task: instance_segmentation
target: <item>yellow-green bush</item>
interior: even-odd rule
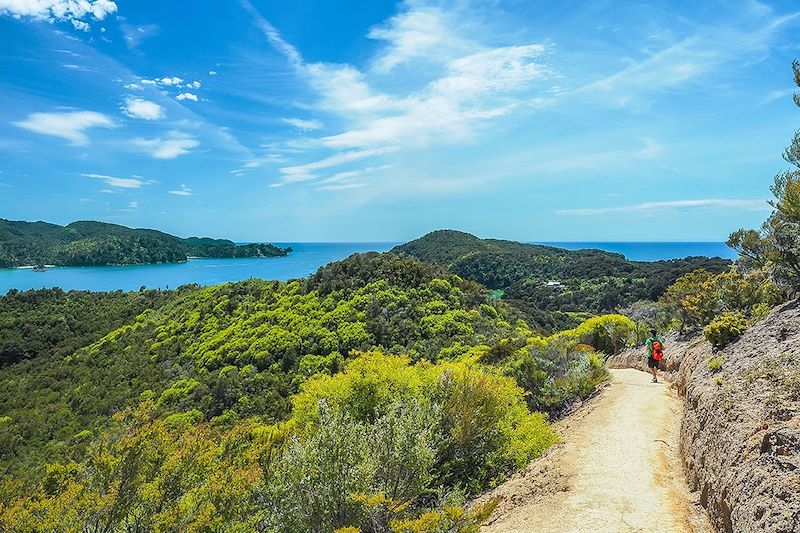
[[[742,312],[725,312],[719,317],[715,319],[704,328],[703,335],[713,346],[718,348],[726,345],[739,337],[748,327],[748,323]]]
[[[300,429],[319,426],[321,406],[343,412],[359,422],[370,423],[385,415],[394,405],[415,402],[430,406],[437,414],[435,425],[438,437],[436,471],[439,482],[453,486],[461,485],[471,491],[479,491],[543,452],[556,438],[543,415],[529,412],[525,402],[525,393],[513,379],[503,375],[496,369],[466,362],[420,363],[411,365],[408,358],[372,352],[350,361],[343,372],[332,376],[319,375],[306,381],[294,399],[293,418]]]

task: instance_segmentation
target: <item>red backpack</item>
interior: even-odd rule
[[[657,361],[663,359],[663,346],[659,340],[653,338],[652,343],[652,358]]]

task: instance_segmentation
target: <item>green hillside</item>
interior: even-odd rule
[[[576,321],[575,314],[610,312],[639,300],[657,300],[676,279],[687,273],[701,268],[716,274],[728,269],[732,262],[719,258],[693,257],[682,259],[647,262],[629,261],[623,255],[599,250],[582,250],[572,251],[554,247],[491,239],[481,239],[470,234],[451,230],[439,230],[394,248],[392,252],[439,264],[465,279],[472,279],[490,288],[503,290],[502,298],[522,312],[533,325],[551,331],[573,326]]]
[[[269,257],[285,255],[291,251],[268,244],[237,245],[229,240],[191,237],[184,239],[155,230],[147,229],[134,229],[119,225],[92,221],[79,221],[63,226],[41,222],[28,222],[0,219],[0,269],[27,265],[50,264],[61,266],[97,266],[121,264],[167,263],[185,261],[189,256],[200,257]]]
[[[0,299],[0,317],[8,332],[24,323],[35,323],[28,335],[45,337],[20,358],[0,370],[0,526],[14,531],[67,530],[89,526],[112,531],[134,522],[142,530],[330,531],[341,526],[391,523],[420,531],[425,520],[454,520],[465,526],[479,522],[486,509],[463,509],[464,497],[492,486],[545,450],[555,439],[542,412],[557,414],[575,399],[587,396],[607,377],[598,352],[622,349],[634,325],[623,316],[602,317],[552,337],[537,336],[505,302],[491,300],[487,288],[432,265],[390,254],[361,254],[323,268],[307,279],[289,282],[248,281],[211,287],[186,286],[176,291],[131,293],[13,293]],[[121,309],[87,331],[60,326],[75,319],[88,320],[108,307]]]

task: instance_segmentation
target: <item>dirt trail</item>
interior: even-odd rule
[[[704,533],[712,531],[703,511],[687,488],[678,452],[681,403],[668,383],[653,384],[649,375],[633,369],[612,370],[613,379],[603,392],[580,411],[556,426],[562,441],[524,471],[482,498],[500,497],[501,502],[492,520],[482,531],[494,533],[509,532],[691,532]]]

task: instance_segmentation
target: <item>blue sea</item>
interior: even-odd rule
[[[654,261],[670,259],[677,259],[694,256],[720,257],[724,259],[736,260],[739,254],[722,242],[543,242],[539,243],[571,250],[584,249],[597,249],[622,254],[628,259],[634,261]]]
[[[43,272],[34,272],[30,269],[0,269],[0,295],[11,289],[23,290],[56,287],[66,290],[125,291],[137,290],[141,287],[168,289],[191,283],[210,285],[253,278],[284,280],[306,277],[328,263],[346,258],[351,254],[371,251],[384,252],[399,243],[275,243],[280,246],[291,246],[294,251],[286,257],[267,258],[211,259],[192,259],[184,263],[149,265],[99,267],[55,267]],[[650,261],[700,255],[713,256],[735,259],[737,255],[723,243],[600,243],[553,242],[544,244],[570,249],[592,248],[621,253],[631,260]]]

